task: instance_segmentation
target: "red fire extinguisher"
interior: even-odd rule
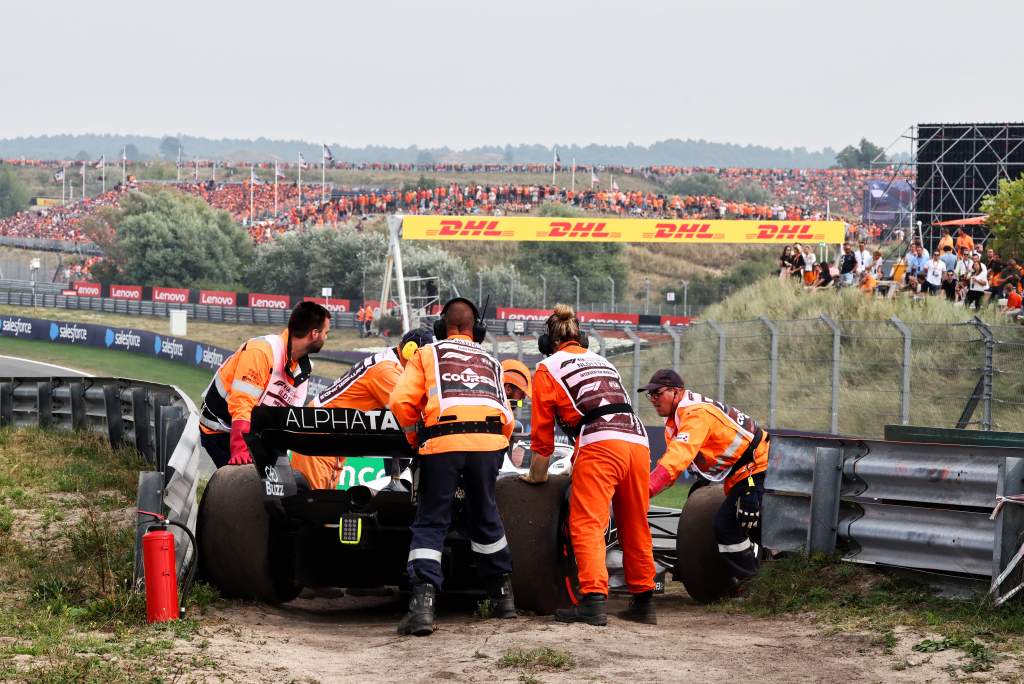
[[[140,510],[139,513],[156,517],[161,521],[150,527],[142,537],[142,545],[147,611],[147,619],[149,623],[175,620],[184,617],[184,600],[187,596],[194,573],[197,550],[192,532],[186,526],[174,521],[167,520],[165,516]],[[174,535],[169,529],[169,525],[174,525],[184,529],[191,542],[194,552],[185,578],[180,602],[177,581],[175,543]]]

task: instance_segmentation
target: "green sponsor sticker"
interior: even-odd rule
[[[384,458],[376,457],[348,457],[344,464],[337,488],[344,490],[356,485],[364,485],[374,480],[384,476],[387,472]]]

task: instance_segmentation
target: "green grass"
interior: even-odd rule
[[[152,626],[145,624],[145,597],[131,587],[135,533],[134,517],[125,513],[133,507],[140,458],[128,448],[112,450],[100,434],[0,428],[0,678],[42,682],[120,682],[163,681],[190,664],[212,670],[216,665],[197,655],[190,662],[173,653],[177,642],[194,639],[199,624],[193,619]],[[189,608],[197,613],[218,599],[215,591],[201,584],[190,595]],[[14,655],[31,656],[15,666]]]
[[[505,668],[514,668],[532,671],[541,670],[570,670],[576,666],[576,658],[570,653],[546,647],[532,649],[514,648],[506,650],[498,662],[499,666]]]
[[[897,644],[896,627],[912,627],[939,638],[920,640],[912,650],[925,653],[958,648],[966,658],[959,668],[965,673],[990,670],[1000,651],[1019,650],[1024,640],[1024,604],[1013,602],[996,609],[984,598],[956,599],[938,597],[924,585],[856,564],[837,562],[827,557],[793,556],[764,564],[759,575],[747,585],[743,599],[719,605],[724,612],[744,612],[766,617],[783,614],[812,613],[818,621],[837,631],[870,631],[876,633],[878,643],[889,653]]]
[[[665,489],[651,500],[652,505],[675,508],[681,508],[685,502],[692,482],[685,482]]]
[[[212,371],[196,368],[162,359],[149,358],[144,355],[103,349],[71,346],[41,341],[0,338],[0,354],[13,356],[60,365],[96,375],[137,379],[156,383],[177,385],[195,401],[201,402],[202,393],[212,377]]]

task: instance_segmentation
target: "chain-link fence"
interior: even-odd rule
[[[682,375],[688,388],[732,405],[757,418],[764,426],[872,437],[882,437],[886,423],[1024,432],[1024,326],[988,326],[979,319],[956,325],[905,323],[895,317],[886,321],[833,320],[823,315],[813,319],[776,321],[765,319],[726,323],[706,321],[682,329],[668,330],[672,342],[653,342],[640,354],[616,359],[628,389],[644,383],[657,368],[673,367]],[[646,424],[659,422],[647,401],[636,402]]]

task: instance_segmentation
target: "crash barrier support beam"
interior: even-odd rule
[[[524,358],[524,352],[522,336],[510,331],[509,334],[513,339],[515,343],[516,347],[516,357],[518,361],[523,362]]]
[[[633,343],[632,387],[631,392],[632,402],[634,407],[638,407],[641,365],[640,354],[640,339],[632,329],[627,326],[624,330],[625,334],[630,338]]]
[[[838,325],[826,314],[821,314],[819,318],[831,329],[833,339],[832,350],[831,394],[830,413],[831,423],[830,432],[834,434],[838,433],[839,407],[840,370],[841,354],[841,331]]]
[[[770,340],[769,377],[769,414],[768,427],[773,430],[776,426],[776,418],[778,374],[778,327],[764,315],[757,317],[765,326],[769,330]]]
[[[129,446],[137,451],[146,470],[140,472],[137,501],[139,509],[162,513],[194,530],[197,512],[196,493],[199,472],[199,438],[198,411],[189,397],[176,387],[128,379],[77,377],[0,377],[0,427],[47,427],[64,430],[86,430],[104,435],[113,447]],[[184,569],[193,552],[183,531],[175,529],[179,573]],[[155,520],[140,515],[136,538],[136,585],[141,586],[140,537]]]
[[[602,333],[592,326],[591,327],[588,332],[588,336],[594,339],[598,342],[598,354],[603,357],[607,357],[607,351],[606,340]]]
[[[679,372],[681,343],[681,336],[679,332],[675,330],[674,326],[667,323],[662,325],[662,329],[671,337],[673,346],[672,353],[672,369],[677,373]]]
[[[910,330],[897,316],[893,315],[890,319],[890,323],[898,330],[902,337],[903,343],[903,349],[901,365],[900,414],[901,425],[909,425],[909,419],[911,388],[911,366],[912,334]]]
[[[991,330],[978,316],[974,316],[971,323],[983,337],[985,352],[981,380],[981,396],[982,412],[981,429],[987,431],[992,429],[993,372],[993,363],[995,344],[995,340]]]
[[[489,342],[492,346],[492,352],[496,359],[499,355],[499,344],[496,336],[489,331],[485,334],[485,342]]]
[[[713,320],[707,319],[707,325],[717,334],[718,342],[716,361],[717,399],[722,402],[726,402],[725,389],[725,383],[726,361],[727,357],[726,350],[726,335],[724,329]]]
[[[873,440],[782,432],[772,433],[764,506],[763,539],[766,548],[782,551],[827,552],[832,548],[843,560],[998,578],[1019,550],[1024,526],[1024,505],[1005,505],[994,511],[1000,498],[1024,494],[1024,447],[971,445],[971,431],[944,431],[964,434],[961,444]]]

